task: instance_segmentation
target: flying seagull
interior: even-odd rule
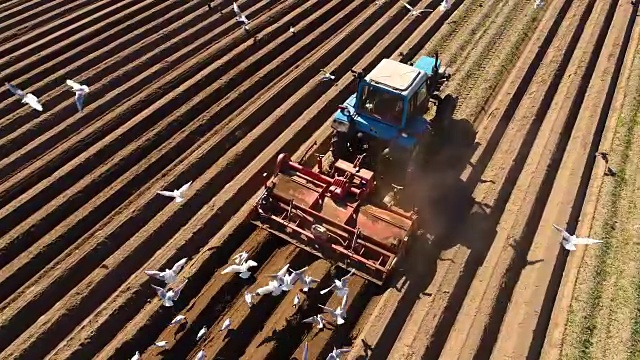
[[[43,111],[43,108],[39,101],[37,97],[30,93],[26,93],[12,84],[10,83],[5,83],[13,94],[21,98],[21,103],[25,103],[29,105],[33,108],[39,111]]]
[[[405,2],[403,0],[402,2],[410,11],[409,15],[412,16],[417,16],[421,14],[419,13],[426,12],[430,12],[434,10],[430,9],[426,9],[416,10]]]
[[[204,350],[200,350],[197,354],[195,358],[195,360],[204,360],[205,358],[205,352]]]
[[[252,293],[246,292],[245,291],[244,297],[245,301],[248,305],[250,307],[254,304],[252,299],[253,295]]]
[[[326,360],[338,360],[342,354],[348,353],[351,350],[347,348],[341,349],[336,349],[334,346],[334,350],[327,356]]]
[[[240,273],[240,277],[244,279],[247,279],[251,274],[251,273],[248,269],[251,267],[259,265],[254,261],[252,260],[248,260],[239,265],[237,264],[231,265],[222,271],[222,274],[231,273]]]
[[[270,281],[269,281],[268,285],[260,288],[256,291],[255,295],[261,295],[261,296],[266,294],[271,293],[272,296],[276,296],[280,294],[282,291],[282,289],[279,284],[277,280],[272,280]]]
[[[206,325],[205,327],[204,325],[198,333],[196,337],[196,341],[199,341],[206,333],[207,329]]]
[[[336,324],[339,325],[343,324],[345,322],[344,319],[346,316],[346,306],[347,296],[345,295],[342,300],[341,305],[338,306],[335,310],[325,306],[319,305],[322,308],[326,311],[336,320]]]
[[[168,342],[166,341],[159,341],[161,342],[157,342],[154,344],[156,347],[165,348],[167,346]]]
[[[319,282],[319,280],[311,277],[312,276],[304,276],[301,280],[303,287],[302,291],[307,292],[309,289],[311,287],[315,284]]]
[[[329,72],[324,69],[320,69],[321,73],[323,74],[320,79],[321,81],[332,80],[330,81],[335,81],[336,78],[335,73],[334,71]]]
[[[243,29],[248,30],[248,25],[250,22],[246,17],[240,10],[236,2],[233,2],[233,9],[236,15],[236,20],[239,22],[243,23]]]
[[[544,6],[544,1],[542,0],[536,0],[534,4],[534,8],[540,8]]]
[[[227,318],[224,322],[222,326],[220,331],[223,331],[229,329],[231,325],[231,319],[229,318]]]
[[[188,280],[186,280],[182,285],[175,289],[167,291],[164,289],[154,285],[151,285],[156,291],[158,295],[162,300],[162,304],[167,307],[173,306],[174,302],[179,298],[180,293],[186,284]]]
[[[187,318],[183,315],[178,315],[173,319],[169,325],[175,325],[180,323]]]
[[[289,32],[293,34],[297,33],[296,32],[293,26],[290,26]]]
[[[552,224],[554,228],[562,234],[562,238],[561,242],[564,247],[565,248],[570,251],[575,251],[576,249],[575,245],[585,245],[602,243],[602,240],[597,240],[589,238],[579,238],[566,232],[566,230],[554,224]]]
[[[325,321],[321,314],[318,314],[318,315],[311,317],[302,321],[302,322],[307,323],[311,323],[318,326],[317,327],[318,329],[322,329],[324,327],[324,323]]]
[[[158,194],[169,197],[174,197],[176,203],[180,203],[180,202],[184,201],[184,195],[192,183],[192,180],[177,190],[169,191],[158,191]]]
[[[440,5],[440,10],[445,11],[450,9],[451,8],[451,4],[450,0],[443,0]]]
[[[84,102],[86,95],[89,91],[89,87],[67,79],[66,84],[70,86],[71,90],[75,92],[75,101],[79,112],[83,112]]]
[[[146,270],[145,272],[148,276],[156,278],[163,281],[167,284],[170,284],[175,282],[177,278],[177,275],[181,270],[186,263],[187,259],[188,258],[184,258],[179,261],[170,269],[166,269],[163,272],[157,271]]]
[[[336,289],[335,292],[341,297],[345,297],[348,292],[348,287],[347,289],[348,282],[348,278],[353,275],[354,271],[352,268],[351,272],[339,280],[338,279],[334,279],[334,283],[330,287],[326,289],[321,291],[320,294],[324,294],[334,288]]]
[[[295,283],[297,280],[302,278],[308,268],[308,266],[299,270],[290,270],[292,269],[288,270],[291,271],[291,278],[293,283]]]
[[[308,342],[305,342],[303,350],[302,360],[308,360]]]

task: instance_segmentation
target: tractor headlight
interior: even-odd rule
[[[350,124],[347,122],[345,122],[335,119],[332,122],[331,127],[335,130],[339,132],[345,133],[348,132]]]

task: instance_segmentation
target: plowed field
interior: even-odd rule
[[[628,63],[638,49],[637,6],[621,0],[548,0],[543,8],[534,10],[533,1],[453,0],[451,9],[441,12],[438,1],[409,1],[413,7],[436,9],[412,18],[401,3],[389,0],[378,6],[371,0],[245,0],[237,3],[251,22],[251,37],[239,28],[228,0],[221,2],[222,13],[208,9],[205,1],[107,0],[11,0],[0,3],[0,78],[40,98],[45,111],[38,113],[7,91],[0,92],[0,359],[127,359],[139,350],[143,358],[191,359],[203,348],[209,359],[283,359],[301,356],[303,343],[309,343],[310,358],[323,358],[335,347],[354,347],[348,358],[395,359],[539,358],[544,350],[554,358],[568,304],[556,300],[564,273],[571,265],[551,224],[589,229],[603,168],[592,154],[601,147],[625,92]],[[454,75],[443,90],[460,97],[455,113],[455,133],[423,173],[422,221],[429,240],[416,242],[386,291],[357,277],[351,280],[346,324],[321,331],[299,321],[318,313],[318,304],[336,307],[339,297],[318,292],[345,271],[262,231],[244,220],[279,152],[290,152],[298,160],[327,142],[330,116],[355,89],[349,69],[369,71],[384,57],[406,62],[437,52]],[[288,262],[294,270],[309,265],[309,274],[322,281],[293,309],[294,292],[262,297],[250,309],[244,302],[244,292],[265,285],[261,275],[275,272]],[[189,280],[175,306],[163,308],[143,270],[164,269],[184,257],[190,259],[179,278]],[[241,249],[260,265],[253,269],[259,282],[220,272]],[[78,112],[64,80],[71,79],[91,87],[84,113]],[[175,203],[155,191],[175,189],[193,180],[184,203]],[[322,68],[336,71],[336,83],[317,81]],[[188,324],[177,327],[168,324],[178,314],[185,314]],[[232,331],[217,332],[226,318],[232,318]],[[198,342],[196,334],[205,325],[211,330]],[[169,342],[165,350],[151,346],[162,339]]]

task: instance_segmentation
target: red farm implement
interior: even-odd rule
[[[416,230],[416,215],[383,203],[375,204],[370,200],[375,184],[373,172],[358,167],[359,159],[353,164],[339,159],[335,164],[331,174],[326,175],[321,172],[319,165],[310,170],[295,162],[290,161],[287,154],[282,154],[278,157],[275,172],[265,185],[265,190],[255,205],[255,215],[252,221],[259,226],[323,258],[334,262],[347,269],[354,269],[357,274],[378,284],[382,285],[407,246],[409,239]]]

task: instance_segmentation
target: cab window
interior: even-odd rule
[[[411,98],[409,102],[409,113],[411,117],[414,117],[423,115],[426,106],[425,101],[427,99],[428,95],[426,84],[425,81],[418,89]]]
[[[385,91],[369,85],[364,85],[360,101],[359,102],[359,111],[394,126],[402,126],[402,116],[404,105],[404,100],[401,95]]]

